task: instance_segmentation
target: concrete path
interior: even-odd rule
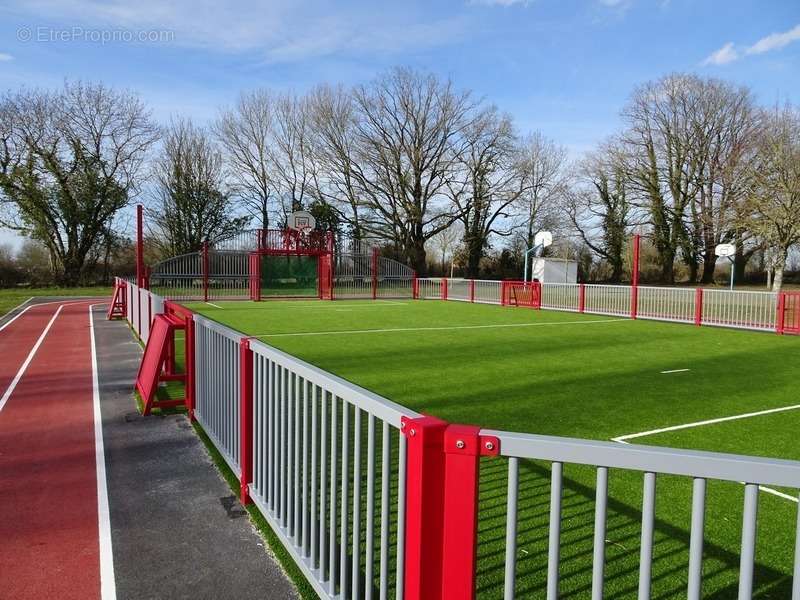
[[[253,528],[246,514],[218,472],[185,415],[140,417],[133,404],[132,389],[142,352],[123,321],[106,322],[104,307],[95,310],[95,325],[112,531],[116,585],[118,598],[261,598],[280,599],[297,597],[292,584],[265,549],[263,541]]]

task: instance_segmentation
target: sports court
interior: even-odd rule
[[[800,458],[796,437],[800,419],[795,366],[800,358],[800,337],[593,315],[455,302],[402,300],[230,302],[186,303],[186,307],[414,410],[458,423],[474,423],[491,429],[796,459]],[[685,597],[692,490],[690,479],[658,477],[653,564],[652,598]],[[711,481],[707,491],[703,590],[707,598],[736,596],[744,486]],[[641,475],[620,471],[610,476],[607,535],[606,592],[610,598],[630,597],[636,590],[642,498]],[[519,488],[517,597],[541,595],[545,590],[550,464],[521,460]],[[792,548],[798,505],[793,490],[761,489],[755,579],[756,597],[783,598],[791,595]],[[563,597],[586,597],[591,587],[594,470],[568,464],[564,472],[561,591]],[[478,583],[479,597],[502,597],[506,472],[500,463],[482,459]]]

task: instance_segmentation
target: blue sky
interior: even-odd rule
[[[221,105],[231,103],[241,89],[264,87],[302,91],[321,81],[349,84],[366,81],[385,68],[402,63],[451,77],[457,86],[471,89],[513,115],[521,132],[537,129],[565,145],[575,157],[618,129],[618,113],[636,85],[674,71],[689,71],[748,84],[764,105],[789,100],[800,104],[800,0],[745,1],[635,0],[482,0],[385,3],[362,1],[327,2],[282,0],[225,2],[206,0],[4,0],[0,10],[0,89],[59,86],[65,78],[93,80],[138,91],[161,122],[174,114],[185,114],[202,123],[212,119]],[[123,39],[102,42],[103,35]],[[10,239],[0,232],[0,242]]]

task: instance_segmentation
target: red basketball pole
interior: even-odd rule
[[[640,234],[634,235],[633,248],[632,284],[631,295],[631,319],[637,319],[638,301],[639,269],[640,251]]]
[[[144,270],[143,247],[143,206],[140,204],[136,206],[137,212],[136,250],[136,285],[140,287],[146,287],[144,282],[145,276]]]

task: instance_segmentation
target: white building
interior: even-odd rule
[[[531,275],[532,279],[537,280],[543,283],[577,283],[578,262],[572,260],[557,258],[540,258],[533,258]]]

